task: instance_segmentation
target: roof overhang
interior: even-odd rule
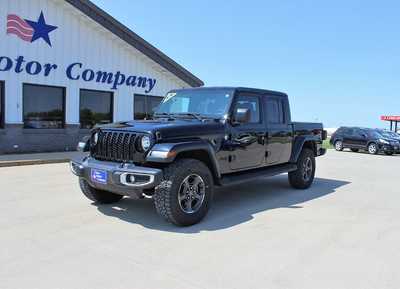
[[[204,85],[203,81],[198,78],[191,73],[159,50],[146,41],[110,15],[88,0],[65,0],[70,4],[79,10],[87,16],[117,36],[154,61],[165,69],[193,87],[199,87]]]

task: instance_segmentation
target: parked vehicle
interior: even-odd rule
[[[390,137],[386,134],[374,129],[363,128],[357,127],[341,127],[331,136],[330,143],[334,146],[337,151],[343,151],[343,149],[348,148],[353,152],[357,152],[360,150],[364,150],[372,154],[384,153],[387,155],[391,155],[400,152],[400,144],[399,140]]]
[[[90,137],[80,143],[79,148],[90,153],[84,160],[71,161],[72,172],[79,177],[79,181],[83,194],[93,201],[100,203],[113,203],[125,196],[136,198],[150,197],[154,199],[157,212],[168,221],[181,226],[191,225],[200,221],[206,214],[211,204],[214,186],[222,186],[288,172],[289,183],[296,189],[307,189],[313,183],[315,172],[315,157],[325,154],[326,150],[322,148],[322,141],[327,137],[321,123],[310,123],[292,122],[287,94],[272,91],[246,88],[196,88],[170,91],[155,112],[153,120],[120,122],[94,129]]]

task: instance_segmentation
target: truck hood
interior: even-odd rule
[[[215,135],[224,134],[225,126],[222,121],[208,120],[201,121],[196,119],[158,119],[156,120],[142,120],[123,122],[119,122],[105,125],[98,127],[102,130],[113,130],[134,132],[154,134],[158,131],[163,139],[185,137],[185,138],[206,135]]]

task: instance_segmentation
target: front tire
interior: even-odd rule
[[[201,161],[194,159],[179,159],[164,169],[164,176],[162,182],[155,188],[154,199],[156,209],[159,215],[169,222],[179,226],[189,226],[200,222],[206,215],[211,205],[213,193],[213,178],[211,173],[207,166]]]
[[[82,193],[89,199],[100,204],[109,204],[114,203],[120,201],[123,197],[122,195],[116,194],[106,191],[96,189],[90,186],[88,182],[80,177],[79,182],[79,183]]]
[[[368,150],[369,154],[373,154],[374,155],[378,154],[378,148],[376,143],[370,143],[368,146]]]
[[[337,140],[336,142],[335,140],[334,146],[336,151],[343,151],[343,142],[341,140]]]
[[[306,189],[310,187],[313,182],[315,175],[315,167],[316,169],[315,160],[315,156],[313,151],[306,148],[302,150],[302,151],[297,162],[297,170],[295,171],[289,172],[288,177],[290,185],[294,188],[299,189]]]

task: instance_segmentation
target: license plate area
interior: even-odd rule
[[[107,171],[95,169],[91,169],[91,180],[94,182],[102,184],[107,184],[108,175]]]

